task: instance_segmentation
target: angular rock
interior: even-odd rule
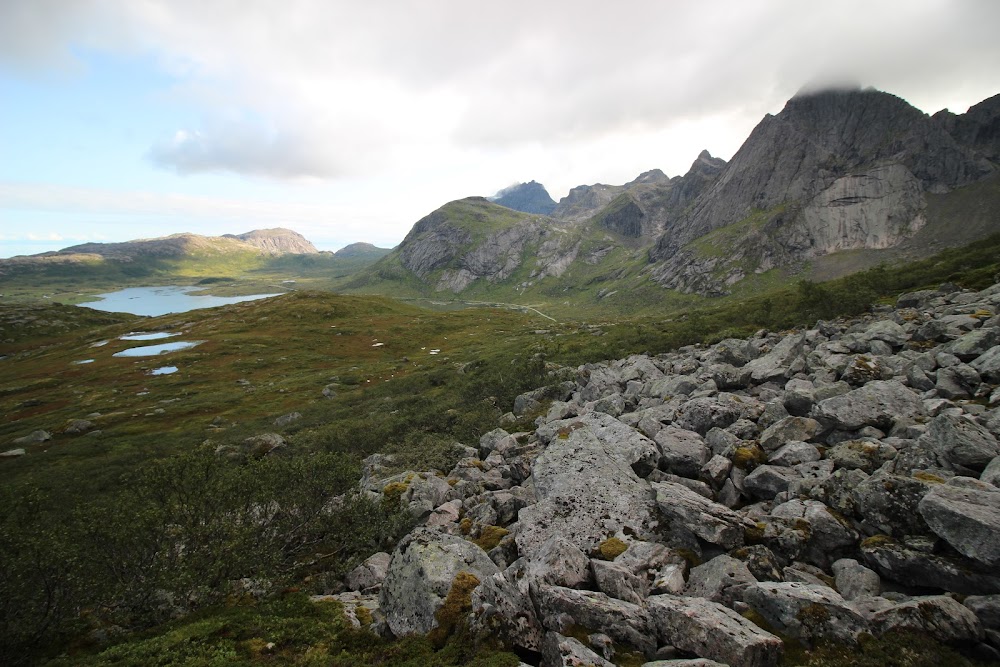
[[[793,521],[802,520],[806,521],[807,544],[802,556],[807,561],[824,568],[831,562],[845,553],[853,550],[858,540],[858,534],[845,519],[820,501],[795,499],[775,507],[771,513],[772,517],[788,519]]]
[[[749,584],[758,582],[751,573],[744,562],[726,555],[720,555],[690,570],[687,586],[684,592],[686,596],[704,598],[731,606],[733,601],[741,598],[742,592]]]
[[[954,355],[964,362],[972,361],[984,354],[1000,343],[1000,330],[993,328],[981,328],[965,334],[943,346],[942,351]]]
[[[1000,344],[991,348],[969,363],[980,375],[983,380],[996,384],[1000,382]]]
[[[980,481],[994,486],[1000,488],[1000,455],[991,461],[984,470],[980,477]]]
[[[944,413],[934,418],[929,424],[926,434],[919,439],[918,443],[929,447],[939,458],[953,465],[962,467],[980,474],[994,457],[1000,456],[1000,444],[988,430],[966,417]]]
[[[972,484],[957,486],[956,482],[965,478],[955,478],[946,484],[934,485],[919,503],[919,512],[932,531],[964,555],[988,566],[1000,566],[1000,490],[977,480],[969,480]]]
[[[939,589],[964,594],[989,594],[1000,593],[1000,575],[993,569],[983,567],[970,560],[934,554],[912,548],[884,536],[875,536],[862,541],[861,551],[866,563],[884,578],[909,586]]]
[[[345,584],[350,591],[364,591],[381,585],[386,577],[391,559],[391,555],[384,552],[379,552],[369,557],[360,565],[349,573],[345,578]]]
[[[661,595],[648,598],[648,607],[653,626],[660,640],[695,655],[736,667],[774,667],[780,661],[783,651],[783,645],[780,639],[758,627],[727,607],[701,598],[689,598],[666,595]]]
[[[36,430],[25,436],[16,439],[12,441],[12,444],[18,445],[35,444],[50,440],[53,437],[47,431],[41,430]]]
[[[1000,629],[1000,595],[977,595],[965,597],[964,605],[974,613],[985,628],[992,629]]]
[[[935,390],[938,396],[948,399],[955,399],[968,398],[975,395],[981,382],[979,374],[970,366],[963,364],[940,369],[936,375]]]
[[[541,648],[542,660],[542,667],[615,667],[614,663],[609,662],[587,647],[578,640],[574,638],[564,636],[556,632],[550,632],[545,635]]]
[[[896,380],[888,381],[873,381],[846,394],[820,401],[813,409],[812,417],[829,427],[847,430],[855,430],[867,425],[887,431],[898,421],[903,420],[909,421],[923,414],[923,403],[917,395]]]
[[[833,460],[837,468],[860,469],[870,474],[887,460],[891,460],[897,454],[895,449],[878,441],[862,440],[858,439],[842,442],[828,449],[825,454],[826,459]]]
[[[540,442],[549,443],[553,440],[566,440],[572,431],[585,428],[603,444],[614,449],[617,457],[626,460],[636,473],[643,478],[659,465],[660,451],[653,441],[610,415],[601,413],[589,413],[578,417],[549,423],[539,428],[536,432]]]
[[[15,458],[26,455],[26,450],[22,448],[18,448],[9,450],[0,453],[0,458]]]
[[[483,550],[462,538],[423,528],[417,528],[403,539],[394,550],[379,597],[380,607],[384,611],[386,622],[393,635],[399,637],[411,634],[426,634],[437,626],[436,612],[440,609],[459,573],[469,573],[480,581],[500,571]]]
[[[610,562],[595,559],[590,562],[591,568],[598,590],[611,597],[638,605],[642,604],[648,592],[648,585],[647,580],[634,574],[625,566],[616,562]]]
[[[791,441],[807,441],[814,437],[821,429],[820,423],[811,418],[790,416],[782,419],[767,428],[760,436],[760,443],[766,452],[774,452]]]
[[[756,383],[761,383],[785,377],[791,375],[788,371],[796,357],[802,354],[803,349],[804,335],[800,334],[791,334],[782,339],[770,352],[748,363],[745,368],[749,370],[752,380]]]
[[[556,631],[566,631],[566,621],[593,632],[602,632],[616,641],[627,644],[647,655],[652,655],[657,646],[652,636],[649,615],[643,607],[610,597],[602,593],[542,585],[532,592],[543,626]]]
[[[745,528],[750,524],[737,513],[722,505],[711,501],[678,484],[667,482],[652,484],[656,497],[656,504],[671,526],[676,523],[705,541],[720,546],[725,549],[730,549],[743,544]]]
[[[855,644],[860,633],[868,631],[868,625],[864,618],[849,606],[842,596],[831,588],[794,582],[763,582],[748,587],[744,594],[744,601],[779,632],[811,644],[820,639]]]
[[[470,628],[475,636],[499,640],[503,643],[535,651],[540,650],[545,632],[537,618],[530,597],[505,578],[504,574],[496,573],[486,577],[473,592],[471,597],[472,609]]]
[[[878,596],[881,591],[881,581],[877,573],[854,560],[845,558],[838,560],[832,564],[832,570],[834,574],[838,592],[847,600],[853,600]]]
[[[819,450],[816,446],[800,441],[790,441],[770,454],[767,462],[775,465],[789,467],[797,465],[801,463],[806,463],[820,460],[822,456]]]
[[[743,481],[745,492],[755,499],[773,500],[777,494],[787,491],[792,483],[801,479],[800,475],[794,470],[790,468],[768,465],[761,465],[754,469]]]
[[[545,541],[526,563],[526,571],[531,580],[535,582],[571,588],[581,588],[591,583],[590,559],[583,551],[560,535],[556,534]]]
[[[974,613],[949,596],[931,596],[913,599],[874,614],[871,619],[871,626],[875,635],[879,636],[891,631],[907,631],[928,635],[942,643],[969,645],[981,642],[985,636],[982,625]]]
[[[678,428],[674,426],[665,426],[656,435],[654,439],[662,452],[661,465],[668,472],[687,478],[697,478],[703,466],[709,461],[711,454],[703,439],[698,433]]]
[[[515,540],[521,554],[532,556],[551,535],[561,535],[587,554],[607,537],[624,531],[641,537],[649,533],[655,522],[653,493],[648,483],[637,476],[632,467],[632,457],[623,455],[612,443],[603,441],[587,427],[573,429],[563,438],[557,435],[537,458],[533,466],[532,477],[539,502],[520,510]]]

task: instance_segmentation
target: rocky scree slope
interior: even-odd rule
[[[862,637],[907,629],[962,648],[986,660],[1000,660],[1000,341],[1000,284],[976,293],[945,287],[901,295],[896,304],[859,319],[818,323],[814,328],[755,336],[557,371],[559,383],[517,397],[515,414],[543,411],[533,432],[491,431],[449,471],[413,471],[385,477],[381,455],[368,458],[361,486],[370,496],[403,503],[421,523],[390,553],[377,553],[348,575],[340,599],[354,621],[373,619],[372,628],[388,636],[427,632],[436,637],[465,621],[475,636],[515,646],[532,663],[550,666],[664,660],[696,657],[740,667],[776,666],[789,641],[808,647],[824,640],[850,646]]]
[[[995,174],[1000,103],[993,97],[959,116],[945,112],[929,117],[898,97],[875,90],[841,90],[800,95],[790,100],[779,114],[764,117],[714,183],[679,217],[667,225],[650,254],[654,278],[663,285],[687,292],[718,293],[749,275],[846,250],[883,249],[899,245],[926,224],[927,193],[946,193]]]

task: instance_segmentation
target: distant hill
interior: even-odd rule
[[[255,246],[272,255],[293,254],[313,254],[318,252],[314,245],[304,237],[296,232],[283,228],[273,228],[269,229],[257,230],[237,235],[225,235],[225,237],[235,238]]]
[[[550,215],[556,207],[556,203],[551,197],[544,186],[532,180],[526,183],[521,183],[510,186],[500,191],[488,199],[496,204],[522,212]]]
[[[334,252],[334,256],[346,259],[367,258],[377,259],[391,252],[391,249],[381,248],[369,243],[363,242],[358,242],[346,246]]]

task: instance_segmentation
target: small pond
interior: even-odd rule
[[[113,354],[114,357],[137,357],[154,356],[165,353],[191,348],[205,342],[203,341],[177,341],[175,342],[131,348]]]
[[[121,312],[146,316],[156,316],[218,306],[271,297],[281,295],[278,293],[228,297],[213,296],[196,294],[201,288],[188,286],[129,287],[115,292],[96,295],[96,301],[77,304],[81,306],[107,312]]]
[[[159,368],[151,370],[149,373],[151,375],[162,375],[171,374],[177,372],[178,368],[175,366],[164,366]]]
[[[160,332],[149,333],[135,332],[131,332],[131,333],[121,336],[119,340],[134,341],[138,341],[155,340],[180,335],[176,333]]]

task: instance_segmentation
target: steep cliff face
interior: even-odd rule
[[[719,293],[746,276],[843,250],[892,248],[923,227],[927,193],[944,193],[994,174],[996,166],[972,144],[959,142],[955,137],[972,137],[982,146],[990,148],[990,109],[979,110],[973,120],[960,117],[952,122],[954,135],[941,123],[892,95],[872,90],[827,91],[793,98],[779,115],[765,117],[713,183],[696,198],[688,211],[666,229],[650,253],[656,281],[684,292]]]

